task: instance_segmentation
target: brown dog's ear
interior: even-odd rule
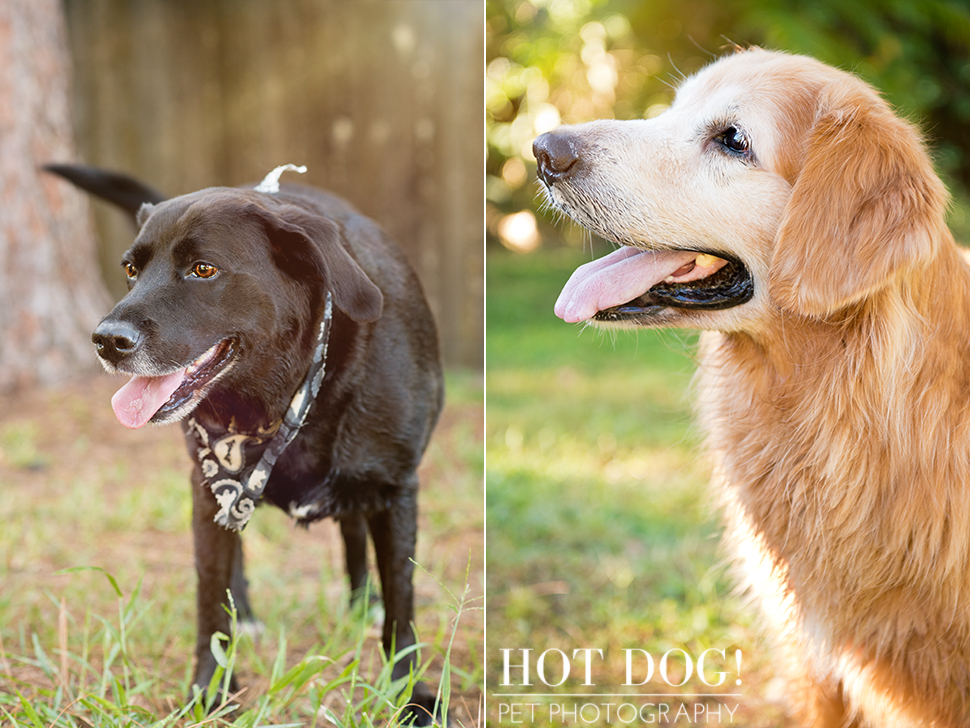
[[[135,214],[135,219],[136,225],[139,230],[144,226],[154,209],[154,204],[147,202],[143,202]]]
[[[861,300],[892,282],[897,276],[931,261],[941,236],[947,193],[934,171],[915,130],[892,113],[884,102],[867,90],[842,86],[830,91],[811,132],[805,163],[797,178],[777,235],[769,277],[769,296],[782,307],[808,316],[822,317]]]
[[[250,211],[255,212],[264,224],[277,265],[290,276],[298,280],[312,279],[331,290],[335,306],[359,323],[377,320],[382,314],[383,294],[341,244],[339,228],[332,221],[290,205],[284,205],[279,210],[271,212],[252,204]]]

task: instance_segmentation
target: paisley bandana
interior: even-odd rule
[[[255,434],[237,433],[233,419],[224,433],[207,430],[192,417],[187,423],[198,445],[197,456],[203,473],[203,486],[210,488],[220,507],[214,521],[228,530],[240,531],[245,527],[262,495],[276,461],[296,436],[303,425],[310,407],[318,393],[325,374],[325,367],[332,314],[332,294],[328,292],[313,358],[305,379],[296,392],[282,419]]]

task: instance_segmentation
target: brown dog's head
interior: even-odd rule
[[[231,388],[244,398],[267,403],[289,397],[305,371],[322,310],[321,302],[326,291],[332,292],[335,307],[357,322],[373,321],[381,315],[382,294],[343,247],[339,227],[325,217],[266,194],[240,189],[212,188],[153,205],[144,205],[138,215],[139,233],[123,259],[130,291],[98,326],[92,338],[106,369],[135,375],[113,398],[114,411],[123,424],[132,427],[176,421],[188,415],[216,387]]]
[[[622,122],[603,121],[562,128],[539,137],[534,144],[539,176],[551,205],[622,248],[577,270],[564,289],[555,311],[567,321],[755,331],[777,319],[780,312],[814,318],[828,318],[930,263],[945,232],[943,218],[947,197],[913,127],[898,118],[870,87],[853,76],[807,58],[751,48],[720,59],[683,83],[670,109],[654,119]]]

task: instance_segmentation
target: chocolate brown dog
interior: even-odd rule
[[[117,418],[128,427],[182,421],[192,459],[193,528],[198,579],[198,633],[194,684],[206,687],[217,667],[209,645],[214,632],[230,633],[226,593],[230,590],[241,620],[254,620],[246,591],[240,535],[256,503],[266,501],[286,510],[302,526],[328,516],[340,521],[352,593],[360,593],[366,583],[366,532],[373,538],[385,606],[384,647],[401,651],[414,644],[412,576],[417,524],[417,468],[443,403],[443,385],[435,325],[418,281],[401,250],[372,222],[332,195],[309,187],[265,185],[253,188],[210,188],[169,200],[129,177],[86,167],[53,164],[46,169],[121,207],[135,218],[139,234],[122,260],[130,290],[92,334],[100,360],[109,371],[133,375],[112,400]],[[411,709],[417,724],[428,724],[435,709],[432,690],[418,681],[413,691]],[[393,677],[407,676],[415,660],[412,653],[395,663]]]

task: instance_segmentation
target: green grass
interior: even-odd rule
[[[41,727],[45,726],[219,724],[256,727],[283,716],[299,725],[307,722],[346,726],[398,726],[398,719],[415,680],[423,677],[430,664],[422,660],[415,674],[392,682],[390,663],[380,654],[375,657],[365,644],[375,622],[366,608],[345,611],[331,626],[330,638],[292,665],[288,663],[286,631],[280,630],[275,643],[275,656],[268,662],[250,639],[233,630],[233,639],[219,633],[211,644],[219,665],[205,695],[195,691],[174,710],[159,712],[150,705],[151,693],[166,688],[165,680],[135,652],[133,638],[153,616],[152,605],[141,599],[140,584],[127,596],[114,577],[99,568],[66,570],[102,572],[117,598],[117,614],[109,618],[86,612],[83,624],[73,623],[62,600],[59,609],[56,647],[45,647],[38,633],[31,634],[30,645],[20,643],[17,655],[2,654],[0,668],[10,682],[0,692],[0,716],[2,725]],[[254,700],[237,702],[217,699],[220,687],[225,691],[239,659],[250,661],[267,686]],[[450,655],[455,633],[454,629],[444,652],[444,669],[438,695],[445,715],[450,702]],[[472,606],[467,588],[458,596],[450,594],[456,623]],[[29,669],[30,679],[15,676]],[[416,652],[430,648],[419,643]]]
[[[623,686],[624,648],[642,648],[657,656],[674,647],[696,656],[707,647],[744,651],[744,684],[750,687],[762,679],[763,660],[748,616],[734,595],[718,545],[719,525],[707,496],[708,463],[701,456],[690,404],[696,333],[651,330],[610,334],[563,323],[552,314],[556,296],[574,268],[590,256],[564,250],[522,256],[498,250],[489,254],[487,270],[487,562],[488,686],[490,693],[568,692],[635,693]],[[502,687],[502,649],[546,649],[604,648],[606,658],[593,669],[593,688],[583,686],[582,662],[574,663],[570,678],[559,687]],[[757,706],[759,700],[747,686],[747,725],[777,725],[777,710]],[[695,678],[681,688],[652,682],[649,691],[675,694],[713,691]],[[499,705],[511,699],[489,699],[489,717],[500,726]]]
[[[380,648],[381,610],[350,609],[338,527],[326,520],[303,532],[276,508],[261,509],[244,534],[251,599],[266,631],[257,639],[242,635],[221,644],[226,660],[244,689],[237,702],[211,711],[189,702],[195,627],[195,586],[190,525],[189,464],[178,428],[129,432],[115,422],[108,402],[117,381],[98,380],[59,390],[31,392],[0,401],[0,523],[0,704],[0,726],[53,726],[284,725],[393,726],[410,685],[390,681],[390,668]],[[484,667],[483,624],[482,377],[474,372],[448,372],[448,404],[421,467],[421,518],[415,580],[419,667],[416,676],[438,691],[454,726],[481,726],[480,688]]]
[[[16,726],[155,725],[216,723],[243,726],[264,725],[267,720],[286,715],[290,720],[346,726],[395,725],[413,684],[429,667],[424,661],[414,675],[392,682],[390,662],[382,658],[376,668],[364,645],[374,620],[366,609],[347,610],[333,625],[330,639],[288,667],[286,632],[280,630],[272,662],[265,661],[250,639],[235,632],[232,639],[220,634],[211,643],[219,665],[206,694],[195,691],[192,698],[167,714],[150,708],[145,699],[165,683],[135,652],[133,637],[152,616],[151,605],[140,599],[140,584],[127,597],[113,576],[100,569],[90,569],[103,573],[117,598],[117,614],[109,618],[86,612],[84,624],[73,624],[62,601],[59,612],[57,646],[45,648],[39,635],[31,635],[30,645],[19,644],[21,655],[3,655],[1,668],[10,681],[0,693],[0,723]],[[268,687],[247,706],[217,699],[219,687],[226,688],[239,657],[253,663]],[[451,642],[445,649],[445,667],[438,696],[446,714],[450,700],[449,662]],[[457,621],[470,607],[467,590],[451,604]],[[30,667],[35,676],[28,681],[11,675]],[[333,694],[343,696],[342,707],[333,703]]]

